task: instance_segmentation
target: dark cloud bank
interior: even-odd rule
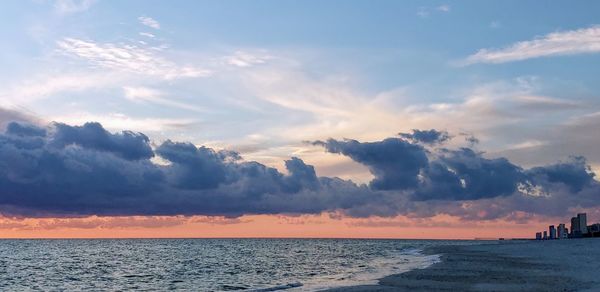
[[[579,157],[553,165],[524,169],[503,158],[489,159],[471,148],[449,149],[442,147],[444,142],[450,139],[449,133],[433,130],[412,132],[374,142],[361,142],[354,140],[330,140],[311,142],[329,152],[344,155],[368,167],[375,178],[367,185],[332,177],[318,177],[313,167],[296,157],[285,161],[286,174],[257,162],[243,160],[238,153],[171,141],[153,147],[146,135],[129,131],[110,133],[97,123],[74,126],[56,123],[44,128],[30,124],[13,122],[8,124],[4,133],[0,135],[0,213],[10,216],[44,217],[49,216],[69,217],[91,215],[216,215],[234,217],[246,214],[312,214],[334,211],[355,217],[406,215],[412,217],[427,217],[439,214],[455,215],[466,220],[510,218],[519,210],[530,214],[563,215],[568,207],[591,207],[600,205],[600,188],[585,160]],[[166,163],[157,163],[154,157],[160,158]]]

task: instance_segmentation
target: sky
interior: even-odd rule
[[[567,223],[575,213],[587,211],[590,222],[600,221],[600,185],[595,175],[600,169],[600,22],[598,1],[178,1],[34,0],[3,2],[0,11],[0,151],[0,237],[344,237],[421,238],[528,237],[550,224]]]

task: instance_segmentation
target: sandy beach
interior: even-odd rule
[[[338,288],[328,291],[492,291],[600,291],[600,239],[577,239],[571,240],[537,241],[508,241],[470,246],[443,246],[431,248],[423,251],[428,254],[441,254],[441,261],[425,269],[411,271],[401,274],[388,276],[379,280],[380,284]]]

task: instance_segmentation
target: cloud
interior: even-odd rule
[[[421,172],[421,184],[412,196],[416,200],[432,200],[436,199],[455,200],[472,200],[513,195],[517,190],[519,185],[527,180],[521,169],[504,158],[488,159],[468,148],[464,148],[457,150],[445,150]]]
[[[123,216],[105,217],[95,216],[71,218],[21,218],[23,217],[10,218],[0,216],[0,229],[36,230],[73,229],[114,229],[143,228],[158,228],[175,226],[187,224],[200,224],[221,225],[236,224],[249,222],[249,219],[229,218],[218,216]]]
[[[542,111],[559,110],[574,109],[581,108],[581,103],[574,101],[555,98],[545,96],[531,95],[521,95],[513,98],[514,103],[521,108],[529,108]]]
[[[520,143],[513,144],[508,146],[508,150],[515,150],[522,149],[535,148],[546,145],[547,143],[543,141],[533,140],[527,140]]]
[[[523,60],[542,57],[579,54],[600,52],[600,26],[596,25],[588,28],[566,31],[555,32],[529,41],[521,41],[501,49],[482,49],[465,59],[463,63],[465,65],[480,63],[487,63],[496,64]]]
[[[249,67],[260,64],[264,64],[267,60],[271,58],[270,56],[262,54],[260,55],[247,52],[243,51],[236,51],[234,54],[226,58],[228,64],[239,67]]]
[[[370,183],[371,189],[401,192],[409,197],[411,202],[404,204],[404,208],[410,205],[417,216],[434,215],[438,212],[448,212],[452,215],[477,216],[469,211],[461,215],[464,211],[464,205],[456,205],[458,210],[449,209],[450,211],[437,210],[432,213],[426,209],[419,210],[420,206],[435,206],[441,201],[470,201],[478,205],[487,200],[508,201],[516,201],[515,198],[527,198],[528,204],[541,198],[552,201],[554,195],[560,195],[562,200],[572,194],[586,193],[588,201],[593,191],[600,188],[585,160],[580,157],[562,163],[536,167],[528,170],[514,164],[505,158],[486,159],[481,152],[477,152],[469,148],[462,148],[454,150],[444,148],[428,150],[406,140],[395,138],[389,138],[382,141],[370,142],[359,142],[355,140],[332,140],[312,142],[314,145],[323,146],[329,152],[342,154],[368,167],[375,178]],[[511,205],[501,210],[494,210],[499,214],[504,215],[522,208],[516,205]],[[574,195],[565,206],[581,203]],[[497,217],[488,212],[486,216]]]
[[[417,15],[422,18],[426,18],[430,16],[431,14],[436,12],[439,13],[446,13],[450,12],[451,8],[449,5],[445,4],[434,7],[422,6],[418,8]]]
[[[80,12],[88,10],[91,6],[97,2],[97,0],[54,0],[54,8],[58,13],[65,14]]]
[[[139,32],[139,35],[150,38],[155,38],[156,36],[154,34],[146,32]]]
[[[205,77],[211,75],[210,71],[191,66],[182,66],[163,58],[152,51],[144,48],[133,45],[106,43],[99,43],[72,38],[65,38],[57,42],[58,46],[63,53],[67,55],[72,55],[84,59],[97,66],[112,69],[125,71],[145,75],[158,76],[168,80],[171,79],[197,77]]]
[[[371,188],[378,190],[413,190],[412,198],[416,200],[431,200],[436,199],[463,200],[512,195],[517,189],[518,184],[525,180],[520,168],[512,164],[507,159],[484,159],[481,154],[467,148],[456,150],[442,149],[436,156],[428,155],[428,151],[417,144],[413,144],[403,139],[389,138],[382,141],[361,143],[355,140],[338,141],[331,139],[325,142],[319,141],[312,143],[325,147],[329,152],[343,154],[368,167],[375,177],[370,183]],[[429,156],[435,159],[430,160]]]
[[[213,189],[225,182],[229,175],[226,161],[230,159],[235,160],[237,159],[236,153],[232,153],[225,151],[218,152],[204,146],[198,147],[190,143],[185,143],[173,142],[168,140],[157,147],[156,152],[159,156],[174,164],[167,173],[172,183],[178,187],[186,189]]]
[[[474,146],[480,142],[479,139],[472,134],[466,133],[461,133],[458,135],[464,136],[464,140],[469,144],[469,146],[473,147]]]
[[[140,159],[148,159],[154,156],[154,154],[148,143],[150,139],[143,134],[126,131],[116,134],[112,134],[107,131],[98,123],[94,122],[90,122],[80,126],[70,126],[65,124],[57,123],[54,125],[52,139],[49,144],[52,147],[64,148],[73,145],[90,149],[110,152],[125,159],[137,160]],[[15,135],[15,131],[10,129],[21,129],[17,133],[27,136],[45,136],[46,130],[29,125],[24,126],[19,124],[14,123],[9,125],[6,133],[10,135]]]
[[[568,118],[559,119],[557,124],[552,124],[544,123],[544,129],[542,130],[535,128],[529,130],[525,128],[521,129],[515,142],[494,151],[493,155],[498,156],[504,156],[528,166],[533,166],[551,163],[557,158],[564,159],[570,156],[583,156],[587,158],[587,162],[591,164],[597,171],[600,160],[600,147],[596,147],[600,142],[599,136],[590,134],[595,132],[600,126],[600,113],[594,111],[593,105],[586,105],[583,112]],[[528,137],[524,140],[522,137]],[[590,114],[588,110],[592,111]]]
[[[37,136],[42,137],[46,136],[46,130],[42,128],[28,124],[24,123],[24,124],[12,122],[11,121],[6,128],[6,134],[20,136],[29,136],[33,137]]]
[[[425,18],[429,16],[430,14],[429,8],[425,7],[420,7],[417,12],[417,15],[420,17]]]
[[[146,26],[150,27],[154,29],[160,29],[160,23],[152,18],[151,17],[141,16],[137,18],[140,22],[142,24]]]
[[[317,141],[312,144],[322,146],[329,152],[342,154],[351,158],[355,161],[368,166],[375,178],[370,184],[371,188],[382,190],[388,190],[414,188],[418,185],[418,177],[420,170],[428,164],[428,160],[425,149],[419,145],[413,144],[405,140],[396,138],[389,138],[382,141],[361,143],[355,140],[349,140],[339,141],[334,139],[330,139],[326,141]]]
[[[505,133],[492,144],[488,138],[498,134],[500,130],[518,125],[528,125],[532,127],[545,123],[558,121],[568,115],[589,109],[595,105],[581,101],[554,97],[540,93],[539,78],[527,77],[481,84],[457,93],[460,98],[443,101],[428,102],[418,99],[406,88],[370,95],[358,89],[354,90],[355,81],[347,76],[329,76],[317,80],[306,74],[298,73],[294,67],[274,70],[281,63],[273,62],[265,66],[258,66],[252,70],[245,70],[241,73],[244,89],[259,100],[246,101],[253,106],[262,101],[261,108],[276,105],[287,114],[283,118],[277,117],[277,122],[269,124],[269,128],[260,130],[262,134],[281,137],[295,141],[318,140],[324,137],[349,137],[366,140],[379,139],[397,131],[409,132],[412,128],[428,129],[444,126],[447,131],[458,133],[467,131],[476,134],[484,147],[490,147],[489,151],[497,151],[506,145],[518,143],[523,141],[510,141],[517,138],[514,131]],[[462,138],[448,142],[456,146]],[[303,114],[301,122],[292,118]],[[360,108],[362,114],[356,115],[356,108]],[[549,160],[540,163],[553,161],[553,157],[545,157]]]
[[[90,123],[80,127],[61,124],[51,125],[45,136],[33,135],[23,135],[22,131],[10,131],[0,135],[0,209],[3,214],[14,214],[24,216],[138,215],[218,215],[234,217],[246,214],[302,213],[318,213],[330,209],[345,209],[360,208],[368,202],[376,202],[378,197],[365,188],[336,178],[317,178],[313,168],[295,157],[286,162],[288,175],[254,161],[241,161],[237,153],[223,150],[218,151],[205,147],[197,147],[192,144],[167,141],[161,144],[152,153],[148,139],[143,134],[127,132],[112,134],[103,130],[99,124]],[[156,154],[168,163],[155,165],[149,158]],[[10,129],[32,128],[32,125],[19,125]]]
[[[585,158],[579,156],[575,157],[572,157],[569,161],[555,164],[543,167],[535,167],[527,171],[527,174],[531,176],[540,178],[550,184],[557,183],[561,183],[569,187],[572,192],[579,192],[584,189],[584,188],[593,184],[595,175],[587,164]]]
[[[151,88],[145,87],[135,87],[127,86],[123,87],[124,93],[126,98],[132,101],[137,102],[146,102],[182,109],[197,112],[206,112],[206,109],[194,105],[181,102],[171,99],[163,97],[163,93],[157,90]]]
[[[446,131],[438,131],[434,129],[427,130],[423,130],[413,129],[411,133],[399,133],[400,136],[406,139],[412,140],[413,141],[431,145],[442,143],[450,139],[451,138]]]
[[[402,215],[414,218],[424,218],[444,214],[470,220],[505,218],[520,212],[536,214],[560,214],[570,207],[579,206],[593,207],[598,205],[598,184],[583,158],[525,170],[504,158],[489,159],[471,149],[430,149],[401,138],[392,138],[371,142],[327,140],[314,142],[330,152],[345,155],[368,167],[375,177],[368,186],[333,177],[318,176],[314,168],[295,156],[285,161],[285,173],[255,161],[246,161],[236,152],[168,140],[154,147],[144,134],[127,131],[110,133],[97,123],[74,126],[56,123],[43,127],[22,123],[11,123],[0,137],[0,212],[6,216],[38,217],[123,216],[221,216],[233,218],[248,214],[315,214],[333,212],[357,218],[374,216],[391,217]],[[155,163],[154,157],[159,157],[164,163]]]
[[[443,5],[439,5],[441,6],[436,7],[436,10],[443,12],[449,12],[451,8],[450,7],[449,5],[445,4]]]

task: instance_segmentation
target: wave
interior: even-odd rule
[[[373,259],[368,263],[359,266],[354,270],[345,275],[334,280],[330,278],[313,281],[308,281],[302,289],[292,289],[295,291],[319,291],[334,288],[348,287],[360,285],[370,285],[377,284],[380,279],[390,275],[399,274],[418,269],[424,269],[440,261],[440,255],[429,255],[423,254],[423,249],[417,248],[407,248],[393,255]]]
[[[282,285],[266,288],[250,290],[250,291],[255,292],[263,292],[274,291],[285,290],[294,288],[298,288],[303,286],[303,284],[299,282],[294,282],[296,283],[290,283]]]

